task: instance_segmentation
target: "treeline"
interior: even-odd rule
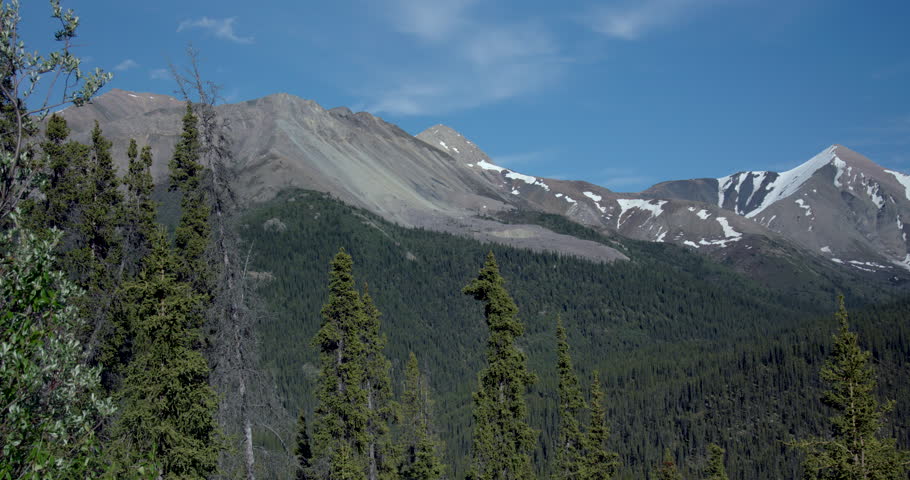
[[[12,403],[4,413],[5,445],[2,470],[12,477],[45,471],[54,478],[74,476],[72,471],[56,466],[61,460],[83,464],[79,476],[201,478],[215,474],[224,445],[215,416],[219,400],[210,384],[208,360],[203,356],[202,326],[213,295],[212,270],[205,258],[210,241],[209,201],[201,184],[204,170],[198,162],[199,146],[194,110],[187,105],[182,136],[170,162],[172,189],[181,193],[181,215],[172,243],[165,227],[155,223],[157,205],[152,201],[151,150],[131,142],[128,149],[128,170],[124,178],[117,177],[110,146],[96,122],[89,146],[68,140],[69,131],[63,117],[53,114],[46,122],[42,161],[31,166],[43,177],[37,187],[8,217],[4,251],[10,271],[3,278],[7,334],[22,335],[21,326],[12,321],[32,295],[48,298],[37,311],[76,318],[63,329],[45,316],[8,354],[25,362],[3,377],[18,382],[51,382],[33,385],[34,396],[26,401],[14,397],[24,389],[3,389]],[[5,413],[16,411],[16,424],[41,424],[46,421],[67,422],[80,418],[87,423],[80,430],[45,437],[49,432],[16,430]],[[59,389],[74,397],[98,399],[99,408],[91,413],[69,411],[65,404],[41,406]],[[49,344],[64,341],[80,352],[55,359],[27,337]],[[60,361],[45,376],[32,377],[30,371],[50,368],[47,361]],[[68,377],[86,366],[91,365],[77,380]],[[27,265],[35,255],[41,259],[37,264]]]
[[[437,398],[437,424],[445,440],[447,463],[454,478],[467,474],[472,441],[471,398],[478,372],[483,366],[486,329],[477,319],[477,308],[458,292],[472,274],[469,259],[482,257],[493,248],[527,330],[518,342],[540,380],[531,387],[528,399],[530,425],[538,432],[533,457],[536,473],[549,475],[555,463],[558,416],[555,326],[561,316],[576,359],[581,384],[591,385],[593,373],[598,371],[605,393],[606,416],[612,428],[608,449],[621,455],[618,478],[647,478],[668,448],[686,479],[702,474],[710,442],[724,446],[730,478],[792,478],[800,470],[800,456],[785,443],[827,429],[826,413],[819,397],[818,367],[830,351],[830,303],[815,304],[751,283],[728,269],[678,248],[628,242],[634,260],[606,265],[477,242],[440,233],[401,228],[315,192],[289,191],[243,215],[239,228],[245,240],[258,246],[251,263],[270,316],[259,327],[268,348],[263,358],[277,378],[281,395],[290,410],[314,411],[318,364],[313,351],[299,347],[312,339],[322,321],[316,313],[324,302],[325,266],[340,245],[357,260],[358,277],[369,282],[371,296],[384,314],[383,327],[389,338],[386,351],[392,363],[392,377],[400,379],[410,351],[418,353]],[[899,401],[885,432],[906,447],[910,442],[905,412],[910,393],[903,379],[908,373],[908,303],[897,303],[870,314],[860,311],[855,324],[879,363],[880,394]],[[833,299],[837,294],[819,289],[805,295]],[[850,299],[859,306],[863,297]],[[584,401],[592,399],[587,387]]]

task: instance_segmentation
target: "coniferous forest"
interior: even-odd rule
[[[165,181],[154,184],[151,148],[131,140],[120,172],[109,141],[97,123],[87,144],[74,141],[58,106],[86,104],[110,79],[110,74],[82,72],[71,48],[79,18],[52,0],[59,50],[41,55],[19,44],[19,4],[3,2],[0,12],[0,228],[0,479],[140,478],[144,479],[275,478],[351,480],[662,479],[907,479],[910,468],[910,296],[843,276],[808,281],[794,294],[792,282],[758,282],[704,256],[673,246],[609,237],[560,217],[517,211],[499,220],[528,222],[620,248],[631,260],[605,263],[490,244],[449,234],[402,227],[319,192],[289,189],[260,204],[241,204],[232,190],[231,130],[217,118],[214,98],[192,61],[189,76],[175,75],[187,102]],[[34,93],[44,75],[68,79],[57,103]]]

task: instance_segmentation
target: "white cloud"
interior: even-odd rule
[[[237,35],[234,30],[234,23],[236,19],[235,17],[220,19],[205,17],[195,20],[185,20],[180,23],[177,29],[177,33],[188,29],[197,28],[205,30],[216,37],[222,39],[242,44],[250,44],[254,41],[253,37],[242,37]]]
[[[149,78],[157,80],[166,80],[171,78],[170,72],[164,68],[159,68],[157,69],[153,69],[149,71]]]
[[[457,30],[462,28],[469,22],[465,17],[465,11],[477,0],[394,0],[394,4],[390,12],[393,20],[398,31],[415,35],[425,40],[442,40]]]
[[[416,37],[417,57],[429,60],[415,64],[412,59],[401,65],[377,64],[370,76],[372,82],[360,92],[367,96],[366,109],[375,113],[388,113],[402,115],[431,115],[472,108],[530,94],[550,85],[560,77],[565,69],[565,59],[560,57],[558,44],[544,26],[535,22],[513,23],[492,23],[471,15],[472,0],[394,0],[390,18],[398,31]]]
[[[137,62],[131,59],[125,59],[113,68],[116,71],[125,71],[140,66]]]
[[[582,20],[598,33],[626,40],[636,40],[656,29],[681,22],[693,15],[703,8],[724,0],[641,0],[633,2],[627,2],[617,5],[600,6],[589,12]]]

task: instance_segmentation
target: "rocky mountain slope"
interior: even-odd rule
[[[538,250],[555,250],[600,261],[626,258],[621,252],[599,243],[556,233],[535,225],[508,225],[486,218],[511,208],[510,198],[491,185],[487,179],[445,153],[368,113],[354,113],[345,108],[325,109],[314,102],[285,94],[275,94],[255,100],[217,107],[219,116],[230,125],[237,193],[244,202],[266,201],[284,188],[297,187],[327,192],[347,203],[367,209],[389,220],[406,226],[427,228]],[[123,170],[129,138],[152,146],[154,157],[152,172],[157,182],[166,181],[168,162],[178,135],[184,104],[170,97],[113,90],[100,96],[89,105],[64,111],[75,138],[85,141],[96,120],[114,145],[114,154]]]
[[[861,273],[910,278],[910,263],[903,221],[910,218],[910,176],[888,171],[843,146],[834,146],[789,172],[742,172],[719,179],[697,179],[661,183],[639,194],[617,193],[591,183],[534,177],[498,166],[475,144],[448,126],[436,125],[415,136],[366,112],[354,113],[345,108],[326,109],[311,101],[280,93],[255,100],[216,107],[220,116],[230,125],[239,197],[249,202],[266,201],[284,188],[297,187],[322,191],[402,225],[442,231],[538,250],[552,250],[602,261],[626,258],[620,251],[601,244],[556,233],[537,225],[508,224],[500,221],[507,212],[530,211],[561,215],[606,234],[655,242],[674,243],[750,269],[759,257],[800,255],[834,268],[845,268]],[[184,104],[167,96],[112,90],[84,107],[64,111],[76,138],[86,139],[96,119],[114,144],[115,156],[123,162],[129,137],[153,146],[153,174],[158,181],[166,180],[167,163],[177,137]]]
[[[818,253],[832,262],[858,270],[883,272],[910,269],[910,257],[904,220],[910,217],[910,176],[883,168],[860,154],[841,145],[832,145],[808,161],[786,172],[749,171],[741,172],[717,179],[701,179],[665,182],[654,186],[642,193],[649,198],[688,200],[710,203],[783,235],[796,244]]]

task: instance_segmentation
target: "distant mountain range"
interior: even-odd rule
[[[425,228],[538,250],[551,250],[601,261],[627,259],[621,248],[557,233],[540,226],[502,222],[508,212],[518,210],[560,215],[613,237],[679,244],[749,271],[767,257],[796,258],[819,269],[835,269],[902,282],[910,277],[906,219],[910,223],[910,176],[885,169],[848,148],[835,144],[801,165],[787,172],[747,171],[716,179],[666,181],[637,194],[619,193],[582,181],[569,181],[529,176],[496,165],[478,146],[448,126],[436,125],[415,136],[370,114],[341,108],[326,110],[314,102],[285,94],[277,94],[250,101],[219,106],[218,111],[231,127],[238,194],[247,202],[265,201],[287,187],[301,187],[325,192],[405,226]],[[184,104],[168,96],[112,90],[83,107],[63,111],[77,139],[86,139],[96,119],[114,144],[115,156],[123,163],[129,137],[152,146],[154,155],[153,174],[158,181],[166,180],[168,162],[179,131]]]

